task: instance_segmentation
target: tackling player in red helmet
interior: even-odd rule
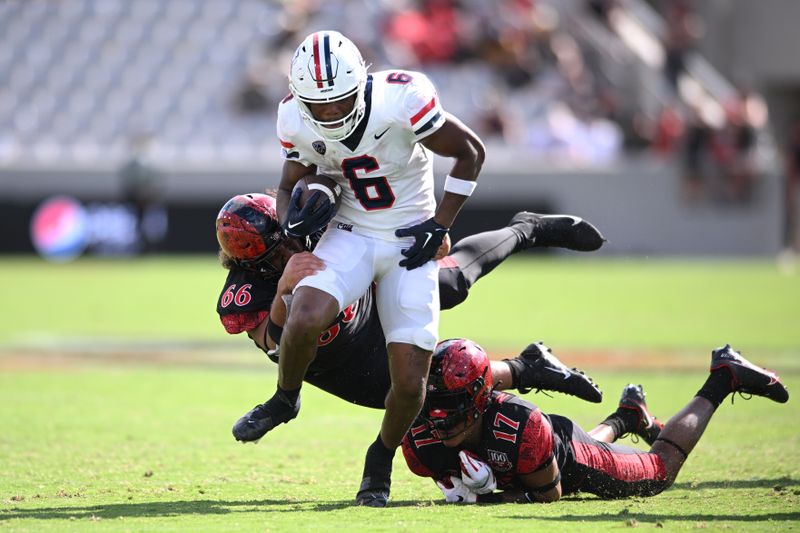
[[[403,439],[402,448],[408,467],[417,475],[433,479],[450,503],[501,502],[552,502],[567,494],[586,492],[605,498],[656,495],[670,487],[719,406],[730,395],[737,392],[767,398],[778,403],[786,403],[790,395],[776,373],[754,365],[728,345],[713,350],[708,378],[690,402],[664,425],[647,428],[655,419],[647,410],[641,386],[630,385],[624,389],[618,410],[588,433],[566,417],[543,413],[536,405],[504,392],[492,390],[491,368],[485,353],[474,343],[464,338],[442,342],[435,350],[428,382],[427,398],[420,415]],[[613,443],[625,433],[635,433],[653,444],[648,452]]]
[[[428,392],[420,416],[428,422],[435,437],[441,440],[447,445],[471,426],[487,408],[493,385],[489,359],[486,353],[479,345],[468,339],[449,339],[438,344],[433,354],[428,384]]]
[[[277,214],[275,198],[266,194],[251,193],[235,196],[225,203],[216,218],[216,236],[222,251],[231,262],[246,270],[258,272],[267,278],[280,277],[289,258],[295,253],[306,249],[300,240],[284,236]]]

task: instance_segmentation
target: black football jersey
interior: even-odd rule
[[[516,476],[531,473],[550,462],[553,455],[553,433],[548,418],[534,405],[511,394],[495,391],[489,407],[482,417],[481,438],[479,446],[471,450],[493,469],[499,489],[522,488]],[[430,429],[424,421],[418,419],[404,437],[402,447],[407,464],[415,474],[440,480],[452,475],[460,476],[459,451],[463,448],[449,448],[432,436]]]
[[[277,279],[265,279],[261,275],[238,268],[234,268],[229,271],[223,288],[217,302],[217,312],[221,317],[233,314],[248,313],[255,313],[261,311],[269,311],[272,302],[277,291]]]
[[[334,322],[319,336],[317,354],[308,371],[309,375],[331,370],[341,365],[351,357],[365,358],[379,356],[386,357],[385,340],[380,323],[374,298],[374,286],[339,314]],[[241,269],[235,268],[229,272],[225,285],[217,303],[217,311],[229,332],[236,333],[244,330],[235,331],[237,325],[243,324],[250,326],[256,320],[247,320],[248,317],[259,317],[258,323],[266,317],[277,291],[277,279],[265,280],[261,275]],[[235,320],[238,315],[242,316],[242,320]]]

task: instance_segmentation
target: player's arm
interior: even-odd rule
[[[561,480],[560,471],[555,456],[555,444],[552,426],[548,418],[537,408],[530,412],[524,429],[520,435],[520,442],[515,477],[523,487],[517,490],[506,491],[500,495],[500,501],[507,502],[550,502],[557,501],[561,496]]]
[[[314,165],[306,166],[295,161],[285,160],[283,166],[281,178],[276,197],[278,217],[282,224],[285,222],[286,217],[289,207],[292,191],[296,183],[303,177],[309,174],[317,174],[317,167]]]
[[[438,155],[455,159],[455,163],[445,181],[444,193],[433,218],[411,227],[398,229],[395,233],[398,237],[415,237],[415,244],[401,253],[407,258],[401,261],[400,265],[412,270],[432,259],[440,259],[449,253],[449,240],[447,234],[463,204],[473,191],[485,157],[485,149],[479,137],[453,115],[445,113],[445,121],[437,130],[418,141]]]
[[[271,312],[268,325],[266,320],[264,324],[267,333],[266,342],[269,349],[274,349],[280,340],[280,334],[285,324],[288,313],[286,298],[290,296],[299,281],[325,268],[324,262],[316,256],[309,252],[299,252],[290,258],[278,283],[277,291],[271,306]],[[264,330],[260,331],[263,339]]]
[[[555,460],[551,460],[548,466],[534,473],[519,476],[520,480],[527,489],[523,495],[526,501],[547,503],[559,500],[561,496],[561,478],[559,469]]]
[[[477,495],[477,503],[546,503],[555,502],[561,498],[560,471],[555,461],[551,461],[546,467],[539,471],[529,474],[518,476],[518,480],[522,482],[525,488],[500,491],[487,494]]]
[[[267,346],[266,331],[270,316],[268,315],[257,327],[253,329],[247,330],[247,334],[249,338],[253,340],[262,350],[268,349]]]
[[[291,256],[278,283],[276,295],[273,300],[267,314],[259,313],[258,316],[263,318],[257,326],[246,329],[248,336],[263,350],[274,350],[280,339],[280,333],[285,323],[288,312],[285,301],[283,297],[291,294],[297,283],[305,277],[323,269],[325,264],[318,258],[309,252],[302,252]]]
[[[438,130],[420,141],[424,146],[438,155],[455,159],[453,166],[446,181],[444,194],[439,204],[434,220],[439,224],[447,228],[451,227],[460,209],[473,189],[485,158],[485,148],[480,138],[457,118],[449,113],[445,113],[446,121]]]

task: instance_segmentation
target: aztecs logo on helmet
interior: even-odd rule
[[[426,400],[421,413],[437,438],[448,436],[450,431],[463,423],[466,430],[488,407],[493,383],[489,358],[485,351],[473,341],[466,339],[450,339],[439,343],[433,353],[427,388]]]

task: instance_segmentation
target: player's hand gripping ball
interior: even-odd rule
[[[286,219],[283,225],[284,233],[292,237],[306,237],[324,228],[335,215],[341,200],[342,188],[331,178],[324,175],[310,175],[300,179],[296,184],[292,192]]]
[[[497,486],[496,479],[490,466],[483,461],[474,454],[466,451],[460,451],[459,456],[461,467],[461,477],[463,484],[476,494],[486,494],[494,491]]]
[[[458,476],[451,476],[448,478],[440,481],[436,481],[437,485],[443,493],[447,503],[477,503],[477,494],[469,489]]]

